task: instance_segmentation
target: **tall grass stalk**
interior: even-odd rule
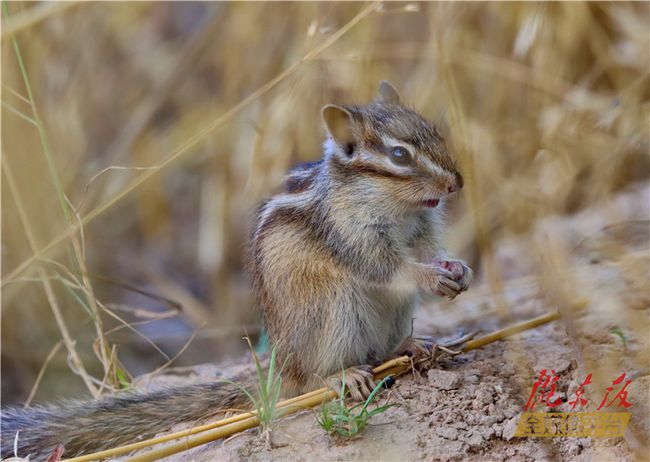
[[[45,128],[38,112],[29,78],[15,33],[11,37],[16,59],[18,63],[27,94],[28,100],[32,111],[32,115],[37,127],[43,154],[46,160],[50,174],[50,178],[57,193],[60,206],[68,224],[72,227],[74,218],[78,219],[70,206],[70,202],[63,189],[51,151]],[[71,235],[74,252],[73,262],[81,273],[86,301],[82,306],[89,308],[92,314],[91,318],[97,335],[98,346],[95,350],[104,370],[104,376],[108,377],[114,363],[110,360],[109,353],[111,348],[106,339],[103,329],[102,321],[92,285],[89,280],[83,249],[83,228],[79,226],[79,237],[75,234]],[[3,0],[3,11],[6,19],[10,18],[6,0]],[[64,317],[61,312],[57,309],[60,328],[65,325]],[[54,297],[54,293],[50,289],[48,298]],[[33,246],[32,251],[36,251],[37,247]],[[92,388],[88,390],[96,394]]]
[[[278,370],[277,366],[276,349],[272,348],[267,372],[265,371],[257,354],[249,338],[245,337],[254,360],[257,380],[255,390],[249,390],[237,382],[227,381],[237,386],[244,392],[256,410],[262,430],[262,434],[266,441],[267,447],[271,447],[271,433],[276,420],[281,414],[277,406],[280,401],[280,397],[282,386],[282,373],[286,360]]]

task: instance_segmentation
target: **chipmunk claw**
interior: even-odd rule
[[[438,278],[437,284],[434,291],[437,295],[446,296],[452,299],[467,289],[473,277],[473,271],[461,260],[451,259],[453,260],[446,260],[436,259],[430,263],[435,267]]]
[[[372,367],[368,365],[364,365],[347,368],[340,374],[334,375],[328,378],[327,382],[330,387],[340,393],[343,387],[348,391],[351,398],[355,401],[364,401],[369,396],[376,385],[374,381],[374,375],[372,371]]]

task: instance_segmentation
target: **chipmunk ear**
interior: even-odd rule
[[[353,129],[353,121],[352,114],[345,108],[334,104],[330,104],[322,107],[322,117],[328,131],[333,140],[342,148],[343,148],[348,155],[352,154],[355,145],[355,141]]]
[[[379,83],[378,93],[376,99],[376,101],[383,103],[390,104],[400,104],[400,97],[397,91],[391,84],[384,80]]]

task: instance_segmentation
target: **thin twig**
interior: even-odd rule
[[[63,344],[63,340],[59,340],[54,346],[49,353],[39,371],[33,386],[23,406],[23,410],[24,409],[28,408],[35,395],[39,385],[49,364],[59,350]]]
[[[22,101],[28,104],[29,104],[29,100],[21,94],[15,90],[3,83],[2,86],[3,88],[15,96]]]
[[[145,375],[145,378],[150,379],[161,372],[168,367],[185,352],[200,330],[204,326],[198,326],[179,351],[165,363],[153,371]]]
[[[33,125],[37,126],[37,122],[33,119],[7,103],[3,100],[1,103],[3,107],[4,107],[8,110],[29,123],[33,124]]]

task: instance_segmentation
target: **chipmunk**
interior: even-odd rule
[[[424,347],[409,336],[412,317],[421,291],[453,298],[468,287],[473,272],[463,261],[446,258],[439,244],[443,200],[463,187],[463,179],[438,130],[416,112],[402,105],[397,91],[384,80],[373,103],[356,106],[326,105],[321,111],[327,134],[321,160],[296,167],[287,174],[281,192],[261,204],[247,255],[255,290],[268,334],[283,370],[283,394],[292,395],[320,387],[325,381],[338,390],[343,378],[352,398],[359,400],[369,395],[374,386],[371,367],[396,354],[412,353]],[[164,389],[148,393],[122,393],[95,401],[69,401],[57,406],[35,406],[24,410],[10,409],[2,412],[2,457],[13,455],[13,440],[18,430],[18,456],[31,455],[41,461],[58,444],[63,444],[69,457],[153,436],[180,422],[193,422],[210,418],[224,409],[251,406],[245,394],[234,384],[215,382]]]

